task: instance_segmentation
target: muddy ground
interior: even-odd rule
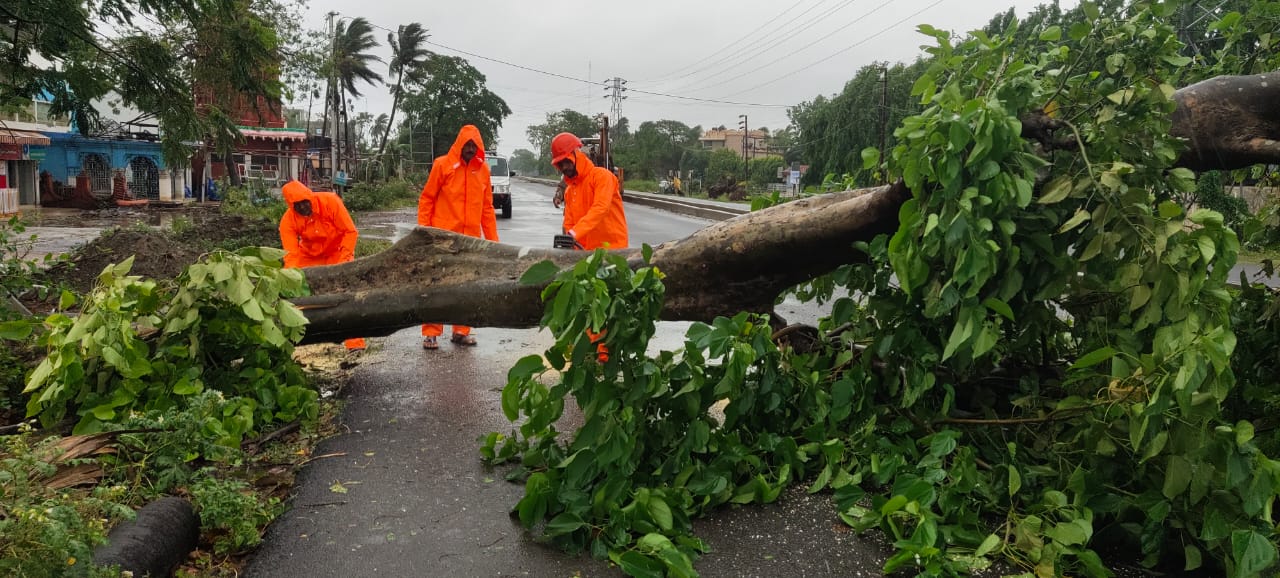
[[[80,245],[66,255],[65,260],[49,268],[41,280],[50,286],[62,285],[82,295],[91,290],[98,276],[107,266],[119,263],[133,255],[132,274],[158,280],[173,279],[202,256],[216,249],[232,250],[247,246],[280,246],[277,224],[268,220],[220,213],[216,208],[197,207],[183,210],[121,211],[110,209],[95,211],[83,211],[81,215],[64,215],[54,219],[43,219],[39,224],[44,227],[71,226],[111,226],[95,239]],[[35,295],[29,295],[23,300],[36,310],[45,309]]]

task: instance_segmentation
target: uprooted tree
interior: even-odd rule
[[[1170,19],[1178,4],[1080,5],[1078,20],[1027,36],[975,34],[955,44],[949,32],[920,27],[935,40],[928,69],[912,87],[923,111],[902,121],[890,158],[863,150],[864,165],[894,177],[894,185],[795,201],[728,221],[658,248],[592,254],[516,248],[421,228],[380,256],[305,272],[312,295],[291,299],[306,314],[308,340],[387,334],[425,320],[509,327],[548,326],[557,337],[544,356],[524,358],[510,371],[501,404],[515,431],[488,435],[480,452],[494,462],[519,461],[510,474],[527,488],[516,510],[523,524],[561,544],[610,558],[630,574],[690,576],[703,543],[692,537],[690,519],[719,505],[773,501],[792,483],[831,491],[840,519],[857,529],[880,527],[896,549],[883,568],[941,575],[965,572],[999,557],[1041,577],[1081,574],[1104,576],[1119,563],[1245,577],[1270,573],[1279,559],[1273,508],[1280,486],[1280,431],[1273,416],[1280,403],[1280,302],[1269,289],[1228,283],[1240,244],[1217,212],[1176,204],[1196,184],[1194,170],[1280,162],[1280,89],[1275,82],[1277,40],[1246,25],[1280,14],[1280,2],[1256,1],[1248,18],[1230,11],[1213,24],[1212,58],[1185,56]],[[106,347],[86,325],[122,326],[114,308],[68,326],[31,402],[51,416],[74,404],[83,421],[115,419],[136,403],[138,372],[186,378],[152,387],[166,401],[198,391],[211,372],[230,368],[241,385],[260,392],[230,424],[235,434],[280,414],[272,405],[287,396],[302,410],[306,401],[286,376],[268,380],[305,321],[280,299],[298,288],[298,271],[279,271],[265,253],[188,271],[188,290],[206,291],[207,277],[226,286],[208,306],[117,283],[124,298],[96,292],[108,308],[141,307],[168,359],[151,362],[152,344],[126,333],[122,346]],[[831,302],[806,348],[778,346],[772,304],[785,291]],[[695,320],[681,351],[651,355],[647,346],[657,318]],[[582,410],[582,426],[564,439],[556,429],[569,397]],[[209,332],[224,328],[232,353],[214,358],[203,351]],[[602,333],[611,351],[607,361],[595,363],[586,327]],[[83,363],[86,346],[102,360]],[[236,315],[237,323],[201,321]],[[709,408],[728,399],[719,418]]]
[[[1227,284],[1240,243],[1213,211],[1180,206],[1172,200],[1196,185],[1193,171],[1280,162],[1280,75],[1255,73],[1260,62],[1274,68],[1273,41],[1247,30],[1239,13],[1222,16],[1212,59],[1192,61],[1168,22],[1177,5],[1140,3],[1103,10],[1085,2],[1078,22],[1040,29],[1027,44],[979,33],[954,44],[948,32],[920,27],[935,40],[929,68],[912,89],[925,108],[902,123],[889,159],[864,150],[865,165],[895,176],[894,185],[799,200],[715,225],[645,255],[634,249],[580,263],[581,254],[501,246],[423,228],[374,258],[306,272],[313,295],[295,300],[310,321],[308,340],[383,334],[425,320],[517,327],[547,324],[558,336],[556,347],[513,368],[502,407],[519,427],[512,435],[492,434],[482,450],[492,461],[517,460],[527,493],[516,509],[525,525],[569,547],[585,548],[636,575],[687,575],[702,544],[690,536],[689,519],[721,503],[771,502],[787,484],[812,481],[811,491],[831,488],[841,519],[858,529],[880,527],[896,541],[885,571],[912,567],[927,574],[965,572],[995,554],[1041,576],[1106,573],[1123,562],[1253,577],[1278,562],[1272,506],[1280,490],[1280,438],[1265,416],[1276,404],[1276,302],[1268,291]],[[771,344],[772,306],[780,293],[797,287],[798,293],[832,301],[815,346],[800,352]],[[697,320],[682,352],[648,358],[644,346],[660,307],[660,318]],[[603,330],[616,355],[599,368],[583,363],[586,324]],[[583,429],[562,441],[553,427],[569,396],[585,413]],[[519,283],[526,269],[546,260],[562,271],[552,285]],[[709,404],[729,398],[722,421],[709,418]]]
[[[495,327],[533,327],[542,316],[541,287],[520,285],[519,276],[534,263],[547,259],[566,269],[583,256],[569,251],[525,248],[491,243],[437,229],[419,228],[387,251],[351,263],[307,270],[307,278],[314,295],[296,300],[310,321],[306,340],[321,341],[363,335],[384,335],[424,321],[437,320]],[[652,263],[666,273],[667,298],[663,319],[705,321],[743,311],[770,312],[779,293],[845,265],[867,261],[866,253],[854,245],[897,230],[899,211],[913,193],[900,181],[892,185],[825,195],[776,206],[707,227],[689,237],[656,247]],[[1174,92],[1172,101],[1177,103],[1168,134],[1187,139],[1188,146],[1170,167],[1181,166],[1197,170],[1234,169],[1260,163],[1280,163],[1280,71],[1272,74],[1216,77]],[[1021,135],[1042,149],[1076,151],[1079,145],[1066,123],[1035,110],[1022,117]],[[639,248],[618,251],[639,267]]]

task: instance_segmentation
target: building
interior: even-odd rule
[[[19,205],[34,205],[38,203],[40,162],[45,158],[50,140],[45,131],[56,133],[65,133],[70,129],[67,120],[51,116],[51,97],[45,94],[35,96],[27,103],[0,109],[0,215],[16,213]]]
[[[704,149],[713,150],[725,148],[732,150],[741,157],[745,148],[748,157],[753,158],[757,156],[767,156],[771,154],[766,145],[767,133],[760,130],[752,130],[744,136],[744,131],[735,129],[712,129],[705,132],[699,140]]]
[[[327,138],[309,136],[306,130],[289,128],[279,103],[270,104],[261,96],[254,102],[240,94],[234,104],[233,114],[242,138],[231,155],[230,164],[247,183],[259,183],[271,189],[277,189],[294,178],[309,185],[319,180],[322,169],[327,175],[328,159],[331,155]],[[224,180],[229,176],[228,160],[206,146],[197,151],[191,160],[193,174],[203,175],[203,182]],[[206,88],[197,92],[197,107],[209,107],[213,101],[212,92]]]

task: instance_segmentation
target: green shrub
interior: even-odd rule
[[[410,181],[397,180],[384,183],[359,183],[342,195],[344,203],[349,211],[362,212],[393,209],[408,206],[416,205],[421,190]]]
[[[72,576],[115,576],[119,573],[97,568],[91,564],[93,548],[104,542],[111,522],[132,518],[132,510],[118,502],[125,491],[125,486],[98,487],[89,493],[49,489],[42,480],[57,470],[49,461],[58,455],[53,446],[61,439],[53,436],[33,445],[27,435],[0,436],[0,575],[36,578]]]
[[[219,479],[210,468],[201,471],[189,489],[193,503],[200,517],[202,532],[213,535],[214,553],[220,555],[236,553],[256,546],[261,540],[261,528],[265,527],[285,509],[275,497],[266,498],[259,495],[245,482],[233,479]]]

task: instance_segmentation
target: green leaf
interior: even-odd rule
[[[635,578],[664,578],[664,566],[662,562],[634,550],[630,550],[616,556],[611,553],[611,558],[626,574]]]
[[[1197,244],[1200,252],[1205,261],[1208,262],[1212,261],[1215,254],[1215,244],[1212,238],[1205,236],[1199,236],[1197,240]]]
[[[550,282],[559,272],[559,267],[553,262],[549,260],[543,260],[531,266],[521,277],[519,281],[522,285],[540,285]]]
[[[332,493],[344,494],[348,494],[348,489],[340,482],[335,481],[329,488]]]
[[[1083,209],[1077,209],[1074,215],[1058,229],[1058,233],[1064,233],[1073,229],[1091,218],[1091,214]]]
[[[69,290],[62,290],[59,301],[59,310],[64,311],[75,305],[77,301],[76,294]]]
[[[1013,311],[1009,305],[1003,301],[994,297],[992,298],[988,298],[983,301],[984,306],[1011,321],[1015,320]]]
[[[32,333],[33,323],[23,320],[10,321],[0,322],[0,339],[19,341],[27,338]]]
[[[1081,527],[1077,522],[1088,523],[1083,520],[1076,519],[1071,521],[1061,522],[1056,524],[1046,532],[1046,535],[1060,544],[1068,546],[1080,545],[1084,544],[1088,541],[1089,537],[1086,529]]]
[[[276,305],[278,318],[281,325],[288,328],[292,328],[305,326],[309,321],[298,308],[291,303],[285,302],[281,302]]]
[[[988,535],[975,552],[975,556],[981,557],[985,556],[993,551],[1002,543],[1002,539],[994,533]]]
[[[943,354],[943,360],[950,358],[958,349],[966,343],[973,333],[973,326],[972,317],[965,315],[962,320],[958,321],[954,327]]]
[[[1235,563],[1234,576],[1240,578],[1257,576],[1274,564],[1277,558],[1276,546],[1265,536],[1255,531],[1236,530],[1232,532],[1231,537],[1233,559]]]
[[[642,246],[642,258],[645,263],[650,263],[652,258],[653,253],[653,249],[651,245],[645,242]]]
[[[880,151],[874,147],[865,147],[861,152],[862,166],[863,170],[868,170],[873,168],[879,164],[880,160]]]
[[[550,536],[556,536],[571,533],[586,525],[586,523],[577,515],[569,512],[565,512],[558,515],[548,522],[546,529],[546,534]]]
[[[1195,570],[1201,567],[1202,563],[1202,553],[1195,545],[1188,544],[1184,546],[1184,555],[1185,563],[1184,570],[1189,571]]]
[[[521,379],[528,379],[544,371],[546,368],[543,358],[537,355],[531,355],[521,358],[508,372],[508,380],[513,381]]]
[[[1062,31],[1060,27],[1055,25],[1044,30],[1039,36],[1039,40],[1045,42],[1056,42],[1062,39]]]
[[[1182,207],[1172,201],[1165,201],[1160,204],[1158,209],[1160,217],[1166,219],[1172,219],[1182,214]]]
[[[662,531],[671,531],[673,523],[672,512],[668,504],[660,497],[654,496],[646,504],[649,515]]]
[[[1060,176],[1044,186],[1043,193],[1037,202],[1045,205],[1057,203],[1066,198],[1072,192],[1072,180],[1066,176]]]
[[[1115,356],[1119,352],[1110,346],[1105,346],[1089,353],[1077,360],[1071,367],[1071,369],[1080,369],[1093,366],[1108,360]]]
[[[1008,492],[1009,496],[1013,496],[1017,494],[1022,484],[1021,477],[1016,467],[1011,465],[1007,467],[1009,475],[1008,482]]]
[[[1169,460],[1162,489],[1163,496],[1171,500],[1186,491],[1190,484],[1193,473],[1192,465],[1183,455],[1172,455]]]
[[[1191,63],[1194,59],[1184,56],[1180,56],[1164,55],[1160,58],[1174,67],[1183,67]]]

